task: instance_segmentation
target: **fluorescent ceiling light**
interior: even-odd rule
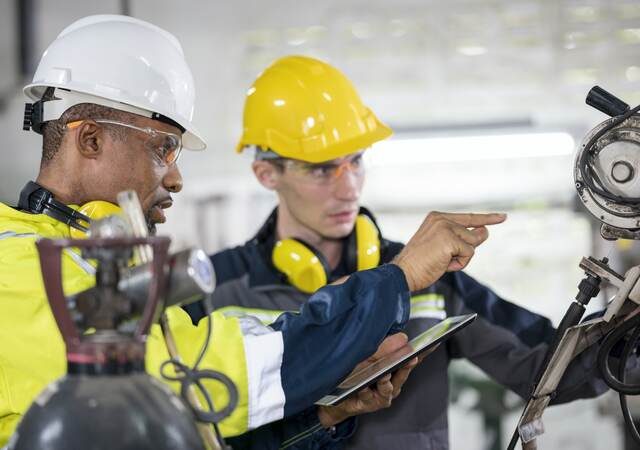
[[[468,46],[459,46],[457,49],[458,52],[466,56],[476,56],[483,55],[487,53],[487,48],[482,46],[476,45],[470,45]]]
[[[570,134],[561,132],[553,133],[539,133],[473,136],[442,138],[432,138],[392,139],[375,144],[370,155],[375,165],[417,164],[422,163],[467,161],[499,159],[549,157],[571,155],[574,150],[575,141]]]

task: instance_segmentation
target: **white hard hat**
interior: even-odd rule
[[[167,122],[184,129],[183,144],[185,148],[196,150],[204,149],[206,144],[192,122],[195,97],[195,89],[192,75],[179,42],[172,34],[150,23],[126,16],[114,15],[94,15],[79,20],[65,28],[49,46],[42,56],[32,82],[24,88],[24,93],[34,101],[40,100],[48,87],[56,88],[55,94],[56,100],[36,103],[40,121],[57,120],[69,107],[82,103],[93,103]],[[31,125],[32,110],[28,109],[25,119],[25,126]]]

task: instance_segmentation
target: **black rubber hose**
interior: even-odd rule
[[[629,384],[614,376],[609,365],[609,356],[614,346],[626,336],[628,332],[640,326],[640,314],[624,323],[619,327],[609,333],[604,339],[599,350],[597,358],[597,363],[602,375],[604,381],[609,387],[619,393],[627,395],[640,395],[640,384]],[[626,367],[627,360],[631,353],[622,356],[620,360],[621,371]]]
[[[621,363],[619,367],[618,374],[620,379],[624,384],[626,377],[626,364],[629,358],[635,349],[637,341],[640,336],[640,326],[635,328],[631,336],[627,341],[621,357]],[[627,401],[626,395],[619,393],[620,403],[624,419],[630,434],[634,441],[640,446],[640,434],[631,414]]]

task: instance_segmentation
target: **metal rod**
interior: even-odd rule
[[[125,191],[118,194],[117,199],[131,227],[135,237],[147,237],[149,233],[143,211],[137,195],[134,191]],[[182,362],[177,346],[169,325],[167,315],[163,312],[160,321],[161,328],[166,346],[170,357],[178,362]],[[212,450],[222,450],[222,449],[211,427],[204,423],[196,422],[196,424],[201,436],[208,447]],[[151,262],[153,254],[149,246],[139,246],[134,254],[138,264],[142,264]],[[197,408],[201,408],[202,406],[193,385],[190,385],[187,390],[187,398],[191,405]]]
[[[179,362],[182,362],[176,343],[170,328],[167,315],[163,313],[160,319],[160,324],[166,345],[171,358]],[[204,423],[196,422],[197,427],[201,435],[205,442],[211,450],[222,450],[222,449],[210,425]],[[187,396],[190,403],[200,409],[201,404],[194,387],[190,385],[187,391]]]

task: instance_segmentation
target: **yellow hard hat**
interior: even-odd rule
[[[270,150],[281,156],[316,163],[338,158],[364,149],[392,134],[391,129],[380,121],[369,108],[364,105],[349,79],[335,68],[319,60],[301,56],[287,56],[276,61],[261,74],[247,92],[243,118],[243,133],[236,150],[240,152],[247,146],[255,146],[263,151]]]

